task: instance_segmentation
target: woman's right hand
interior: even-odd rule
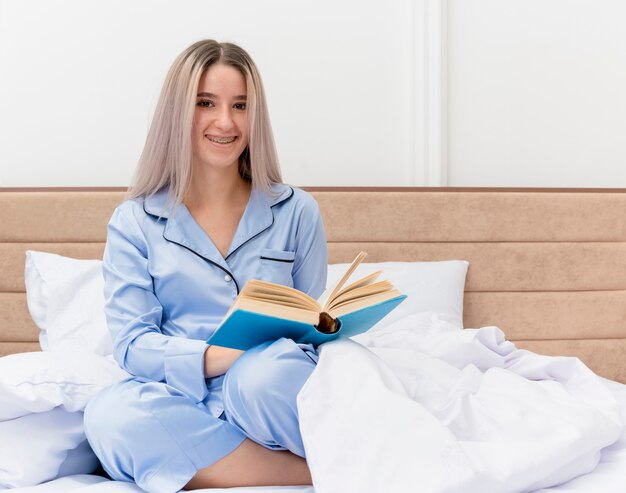
[[[224,374],[244,351],[218,346],[212,345],[207,348],[204,354],[204,368],[205,378],[209,378],[218,376]]]

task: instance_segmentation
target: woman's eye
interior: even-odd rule
[[[241,110],[245,110],[246,108],[246,103],[236,103],[234,106],[235,109]]]
[[[209,100],[201,100],[197,102],[197,106],[202,107],[210,107],[214,106],[213,102]]]

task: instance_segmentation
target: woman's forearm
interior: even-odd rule
[[[204,365],[205,377],[209,378],[221,375],[225,373],[235,361],[244,351],[235,349],[212,345],[207,348],[204,355]]]

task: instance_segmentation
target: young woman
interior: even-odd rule
[[[317,298],[325,288],[327,257],[325,233],[317,204],[306,192],[282,184],[262,83],[256,66],[247,53],[236,45],[207,40],[194,43],[176,59],[166,78],[128,199],[117,207],[109,223],[103,262],[107,321],[114,337],[115,359],[134,377],[103,390],[89,404],[85,412],[85,433],[104,468],[115,480],[134,481],[147,492],[169,493],[184,489],[239,486],[312,484],[298,424],[296,396],[318,361],[314,348],[284,338],[244,352],[206,344],[246,280],[254,278],[290,285]]]

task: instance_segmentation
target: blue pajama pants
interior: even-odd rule
[[[171,493],[179,491],[199,470],[216,462],[236,449],[246,437],[270,449],[288,450],[304,458],[305,453],[300,434],[296,398],[298,393],[312,372],[317,361],[317,354],[310,345],[299,345],[288,339],[281,339],[272,343],[262,344],[243,353],[223,377],[222,386],[224,413],[218,418],[211,414],[203,402],[196,403],[185,394],[162,382],[151,382],[135,378],[107,387],[90,400],[85,411],[85,431],[90,444],[107,472],[113,479],[136,482],[142,489],[152,493]]]

